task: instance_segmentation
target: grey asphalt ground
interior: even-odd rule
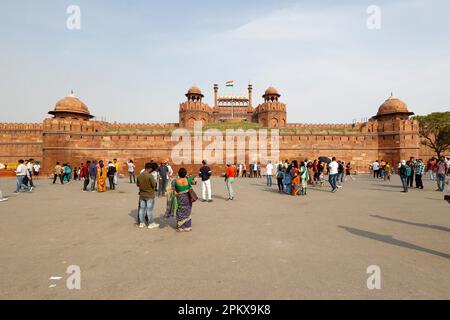
[[[267,189],[264,179],[238,179],[235,183],[236,200],[227,202],[223,179],[213,178],[214,203],[194,203],[192,233],[176,233],[173,221],[165,222],[159,217],[165,212],[165,199],[158,199],[154,213],[161,225],[158,230],[138,229],[135,225],[137,189],[122,179],[117,190],[102,194],[81,192],[81,182],[73,182],[67,185],[51,185],[49,180],[40,180],[33,194],[10,195],[14,187],[14,180],[0,180],[0,188],[9,200],[0,204],[0,299],[450,299],[450,205],[443,200],[443,193],[436,192],[435,182],[425,181],[425,190],[414,190],[402,195],[398,176],[391,182],[377,181],[361,174],[356,181],[349,181],[335,194],[330,193],[328,188],[309,190],[307,197],[292,197],[278,194],[276,186]],[[81,270],[81,290],[69,290],[66,286],[68,265],[78,265]],[[367,289],[367,267],[377,265],[381,270],[381,290]],[[49,280],[53,276],[61,276],[62,280]]]

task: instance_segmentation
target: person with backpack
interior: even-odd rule
[[[403,187],[403,189],[405,190],[401,191],[405,193],[408,192],[408,185],[409,187],[408,181],[408,177],[411,176],[412,172],[411,168],[410,167],[406,162],[405,160],[402,160],[399,169],[399,173]]]

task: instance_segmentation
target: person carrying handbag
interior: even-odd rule
[[[187,176],[187,170],[184,168],[180,168],[178,172],[178,177],[174,183],[174,193],[176,197],[177,206],[176,213],[177,228],[176,229],[177,232],[188,232],[192,231],[192,221],[191,217],[192,209],[193,204],[198,198],[195,192],[192,188],[193,179]]]

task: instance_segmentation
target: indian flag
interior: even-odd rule
[[[227,81],[226,84],[227,87],[234,87],[234,80],[230,80],[232,81]]]

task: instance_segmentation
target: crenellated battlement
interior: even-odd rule
[[[267,102],[266,102],[259,105],[255,109],[255,113],[265,112],[267,111],[286,112],[286,104],[284,103],[273,101],[274,102],[271,101]]]
[[[188,102],[184,102],[180,103],[180,112],[196,111],[211,112],[212,112],[212,109],[208,104],[196,101],[197,102],[191,101],[186,101]]]
[[[0,123],[0,131],[42,131],[43,127],[42,123]]]
[[[355,123],[357,124],[346,123],[342,124],[318,123],[289,123],[285,126],[288,128],[292,128],[311,129],[350,129],[361,128],[363,124]]]
[[[178,127],[178,123],[119,123],[113,122],[115,123],[109,123],[106,128],[109,131],[124,131],[128,129],[131,131],[140,130],[164,129],[174,129]]]

